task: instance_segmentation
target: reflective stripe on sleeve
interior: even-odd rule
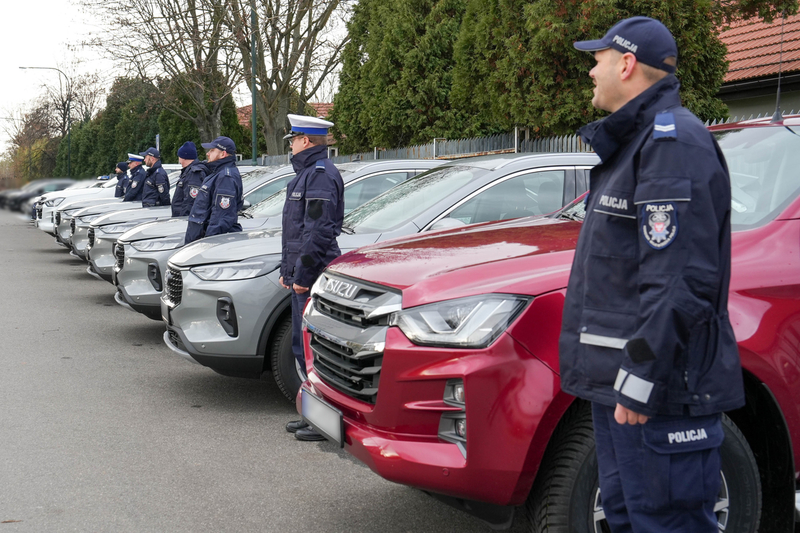
[[[586,333],[580,333],[580,343],[585,344],[611,348],[620,349],[624,348],[628,341],[627,339],[604,336]]]
[[[620,368],[617,378],[615,382],[614,389],[623,395],[643,404],[647,404],[654,385],[653,383],[628,372]]]

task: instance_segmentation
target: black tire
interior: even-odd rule
[[[294,402],[301,385],[301,381],[296,368],[295,358],[292,349],[292,326],[291,315],[280,321],[276,326],[272,341],[268,347],[273,378],[283,394],[290,402]]]
[[[582,402],[572,406],[565,415],[550,441],[535,482],[522,514],[531,533],[610,533],[606,520],[597,520],[602,514],[591,412],[589,405]],[[725,531],[736,533],[754,533],[758,531],[761,509],[761,487],[757,464],[745,437],[727,416],[723,416],[725,439],[721,448],[723,484],[720,494],[717,516]]]

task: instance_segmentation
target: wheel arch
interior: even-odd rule
[[[275,326],[287,316],[291,317],[291,296],[289,293],[273,310],[267,320],[259,338],[258,345],[258,349],[257,353],[264,356],[264,363],[262,369],[262,375],[267,372],[272,375],[270,359],[268,355],[268,348],[274,340],[275,330]]]

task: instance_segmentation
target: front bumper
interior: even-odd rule
[[[94,227],[94,240],[92,245],[87,247],[87,259],[92,270],[95,274],[104,280],[113,283],[113,270],[116,260],[114,253],[114,248],[117,238],[122,234],[108,234],[104,233],[98,229]]]
[[[506,333],[488,348],[480,350],[460,350],[415,346],[397,328],[392,326],[387,332],[377,397],[374,405],[352,398],[327,384],[314,369],[309,331],[303,332],[309,370],[305,388],[343,413],[345,449],[387,480],[458,498],[500,505],[520,505],[527,498],[547,442],[558,418],[547,415],[555,399],[568,403],[566,395],[560,392],[558,376]],[[455,411],[465,414],[467,428],[465,452],[456,444],[439,438],[440,423]],[[446,383],[455,379],[463,379],[466,400],[463,411],[444,401]]]
[[[173,335],[173,339],[179,340],[183,350],[187,352],[199,363],[223,374],[236,376],[259,377],[264,370],[264,353],[258,353],[261,335],[273,314],[289,296],[288,292],[279,285],[279,270],[253,279],[230,281],[203,281],[187,269],[181,271],[183,287],[181,300],[178,306],[169,301],[166,292],[161,300],[161,312],[168,329]],[[218,316],[218,302],[222,299],[229,299],[235,309],[236,325],[236,336],[229,335]]]
[[[89,225],[80,223],[76,221],[75,229],[70,236],[69,243],[73,252],[81,259],[86,260],[87,256],[88,235]]]
[[[42,214],[41,218],[37,218],[37,227],[41,230],[54,236],[55,234],[54,217],[55,209],[54,207],[42,206]]]
[[[149,277],[151,268],[157,268],[157,275],[160,279],[162,288],[168,260],[179,248],[170,250],[143,252],[136,251],[130,244],[119,243],[124,249],[124,259],[121,268],[117,268],[116,263],[117,258],[113,252],[113,243],[111,252],[112,266],[112,281],[117,288],[122,299],[134,310],[157,320],[161,320],[161,294]]]
[[[59,224],[55,228],[55,238],[57,243],[68,248],[70,247],[71,227],[71,223],[72,217],[62,214],[61,215]]]

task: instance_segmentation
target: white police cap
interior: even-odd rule
[[[287,134],[283,139],[288,139],[300,135],[328,135],[328,129],[334,125],[333,123],[319,118],[307,116],[288,114],[288,118],[291,125],[291,133]]]
[[[128,153],[128,162],[142,162],[144,161],[144,157],[138,154],[132,153]]]

